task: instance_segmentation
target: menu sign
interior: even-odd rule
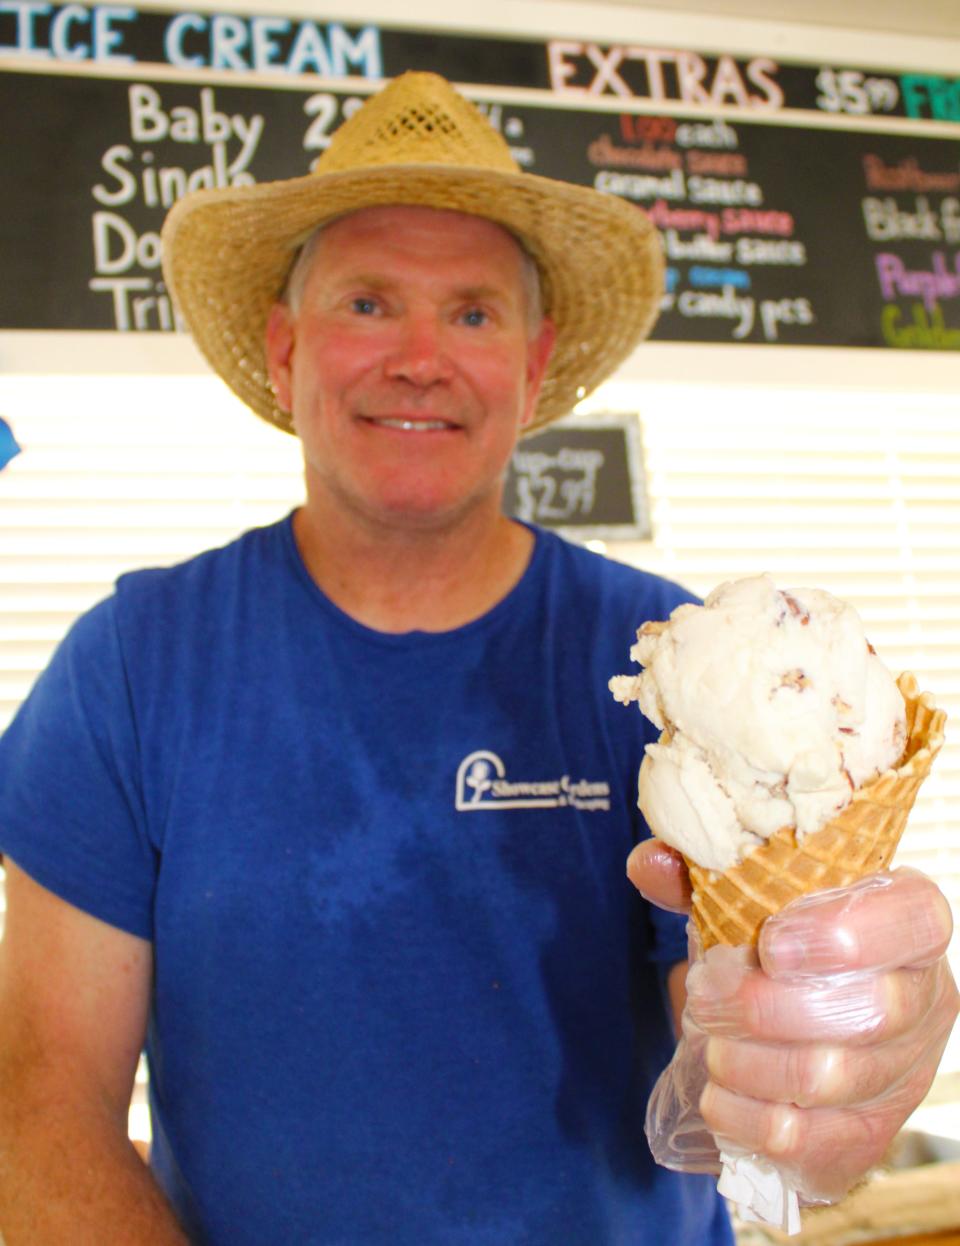
[[[473,92],[492,124],[505,135],[523,169],[616,194],[648,212],[662,233],[667,263],[666,292],[654,339],[960,350],[960,137],[783,124],[766,115],[743,119],[694,113],[557,107],[551,99],[511,104]],[[0,128],[0,209],[5,231],[4,282],[0,284],[0,329],[114,329],[122,332],[173,331],[179,326],[160,272],[160,226],[171,203],[192,189],[243,185],[307,173],[335,130],[370,90],[270,86],[245,79],[232,83],[31,72],[0,72],[0,111],[17,122]]]
[[[269,72],[324,77],[390,78],[409,69],[434,70],[457,82],[538,89],[587,101],[603,96],[713,109],[731,105],[768,112],[788,108],[854,116],[895,116],[960,123],[960,78],[939,74],[893,73],[852,66],[784,64],[771,55],[744,57],[633,44],[599,44],[589,40],[513,38],[440,31],[422,31],[250,13],[139,9],[127,5],[42,3],[37,0],[0,0],[0,58],[60,62],[77,71],[89,66],[162,65],[192,72],[207,70],[244,74]]]
[[[567,418],[521,440],[513,455],[506,479],[503,502],[505,512],[517,518],[584,538],[640,540],[650,538],[651,530],[637,420],[631,417],[599,415],[587,419]]]
[[[858,131],[622,113],[603,116],[582,114],[568,121],[563,163],[571,168],[574,150],[586,156],[573,178],[643,206],[662,232],[667,263],[667,291],[655,339],[960,349],[960,140]],[[561,177],[556,153],[541,139],[538,171]]]

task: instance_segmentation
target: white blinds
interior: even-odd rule
[[[0,413],[11,424],[23,452],[0,474],[0,728],[7,722],[73,617],[108,593],[120,571],[181,560],[209,546],[224,543],[246,527],[274,520],[302,497],[298,443],[252,417],[214,377],[110,377],[106,376],[7,377],[0,381]]]
[[[780,585],[818,586],[851,601],[860,612],[877,652],[894,671],[911,670],[949,714],[946,744],[918,800],[896,860],[934,876],[949,897],[960,927],[960,404],[954,395],[725,386],[612,385],[592,403],[598,408],[640,409],[654,533],[650,542],[609,546],[610,555],[674,578],[701,594],[728,578],[769,570]],[[944,1073],[960,1074],[960,1032],[943,1060]],[[955,971],[960,979],[960,937],[953,944]]]
[[[782,584],[815,584],[850,599],[862,613],[874,646],[893,669],[911,669],[951,715],[947,745],[922,793],[899,856],[937,877],[960,915],[960,407],[953,394],[890,392],[868,387],[817,388],[814,376],[805,390],[763,384],[611,383],[592,400],[592,408],[640,412],[655,535],[651,542],[610,546],[609,554],[667,575],[703,594],[723,579],[769,569]],[[0,475],[0,728],[8,720],[72,618],[107,592],[116,574],[129,567],[175,561],[284,513],[302,497],[298,444],[250,415],[213,378],[90,376],[0,378],[0,412],[12,425],[24,452]],[[960,1037],[945,1067],[960,1070]]]
[[[621,547],[609,552],[677,579],[702,593],[727,578],[768,570],[784,585],[817,585],[854,602],[864,619],[872,642],[892,670],[912,669],[922,688],[933,691],[950,716],[946,747],[925,787],[902,848],[951,889],[960,912],[960,592],[960,425],[953,396],[862,394],[686,390],[681,403],[665,388],[645,394],[644,438],[655,534],[653,542]]]

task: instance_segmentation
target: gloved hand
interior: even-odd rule
[[[960,1005],[960,996],[944,954],[953,928],[948,903],[933,883],[917,871],[901,869],[796,900],[763,926],[758,949],[713,947],[704,956],[694,946],[681,1043],[655,1089],[648,1113],[648,1134],[657,1161],[686,1171],[719,1171],[718,1152],[767,1158],[806,1203],[837,1201],[881,1159],[891,1140],[929,1088]],[[627,868],[632,880],[652,902],[684,908],[689,892],[682,867],[662,845],[650,842],[634,852]]]

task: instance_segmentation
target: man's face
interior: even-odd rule
[[[333,505],[346,517],[397,527],[441,527],[482,506],[498,514],[503,474],[521,427],[531,420],[555,333],[549,320],[530,330],[519,245],[504,229],[484,219],[419,207],[393,206],[361,210],[331,224],[322,234],[302,290],[299,310],[275,307],[267,331],[267,354],[278,403],[289,412],[303,444],[310,501]]]

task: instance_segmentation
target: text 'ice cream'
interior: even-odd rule
[[[818,830],[852,801],[853,792],[899,762],[906,743],[905,703],[895,680],[870,647],[855,609],[824,591],[815,589],[778,590],[768,574],[722,584],[707,597],[703,606],[681,605],[666,622],[646,623],[629,655],[645,668],[638,676],[614,676],[609,687],[618,702],[638,701],[640,709],[663,733],[659,744],[648,745],[639,776],[640,806],[653,833],[705,869],[722,873],[738,863],[753,848],[786,826],[794,829],[798,840]]]

